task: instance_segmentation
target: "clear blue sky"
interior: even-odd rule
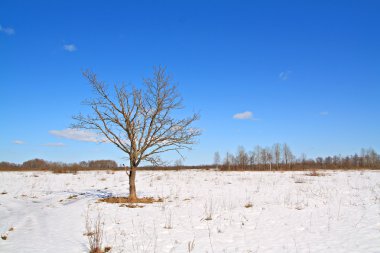
[[[80,70],[91,69],[102,79],[112,84],[123,81],[139,85],[143,77],[151,74],[153,65],[164,65],[177,81],[186,106],[185,114],[201,111],[201,120],[196,124],[204,131],[197,144],[191,152],[185,152],[186,164],[212,163],[214,152],[234,152],[239,144],[250,150],[256,145],[268,146],[276,142],[289,144],[295,154],[305,153],[310,157],[359,152],[361,147],[372,147],[380,152],[380,14],[380,1],[198,1],[27,1],[3,0],[0,4],[0,160],[19,162],[38,157],[48,160],[70,162],[95,159],[113,159],[121,163],[124,154],[112,145],[81,141],[59,137],[73,122],[70,116],[86,110],[80,102],[92,94]],[[178,158],[169,153],[163,158],[173,160]],[[245,113],[239,116],[249,119],[235,119],[234,114]]]

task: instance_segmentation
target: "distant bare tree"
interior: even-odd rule
[[[293,155],[291,151],[289,146],[285,143],[283,145],[283,156],[285,164],[286,165],[290,166],[288,167],[290,168],[292,160],[293,160]]]
[[[260,160],[263,164],[264,165],[264,169],[265,169],[267,162],[267,150],[264,148],[263,147],[260,151]]]
[[[243,146],[239,146],[237,151],[236,158],[236,162],[240,167],[244,168],[248,165],[249,161],[249,158],[246,152],[244,147]]]
[[[146,161],[156,165],[160,163],[159,155],[164,152],[171,151],[179,152],[184,149],[190,149],[191,145],[195,143],[195,138],[200,135],[200,131],[192,127],[192,123],[199,118],[199,114],[194,114],[186,118],[176,119],[173,114],[178,110],[183,108],[182,99],[178,93],[176,88],[164,67],[159,67],[154,70],[153,78],[143,79],[143,88],[129,87],[124,85],[120,86],[115,85],[113,91],[108,90],[105,84],[97,79],[97,75],[87,70],[83,74],[88,80],[96,95],[95,98],[85,101],[85,105],[90,107],[92,114],[86,115],[80,114],[73,117],[76,122],[73,126],[75,128],[92,130],[103,136],[107,141],[112,143],[128,155],[129,161],[129,198],[132,200],[137,200],[135,181],[136,174],[136,170],[142,161]]]
[[[221,160],[219,152],[215,152],[214,155],[214,164],[217,168],[220,164],[221,162]]]
[[[226,154],[226,156],[224,162],[224,164],[229,171],[231,166],[232,165],[234,160],[234,156],[230,154],[229,153],[228,151]]]
[[[300,161],[303,165],[305,163],[307,159],[307,155],[305,153],[301,153],[300,157]]]
[[[373,148],[369,148],[367,151],[368,156],[370,164],[370,167],[374,167],[378,161],[379,160],[379,156]]]
[[[266,147],[266,159],[269,164],[269,166],[270,172],[272,170],[273,156],[272,150],[268,147],[267,149]]]
[[[88,163],[88,167],[92,168],[105,169],[114,169],[118,167],[117,163],[115,161],[111,160],[96,160],[94,161],[89,161]]]
[[[277,169],[279,168],[279,164],[281,160],[281,145],[278,143],[277,143],[273,145],[273,148],[274,160],[276,164]]]
[[[36,159],[26,161],[21,165],[25,168],[32,169],[47,169],[48,165],[48,162],[44,161],[46,160],[36,158]]]
[[[183,159],[181,158],[178,159],[174,161],[174,166],[179,168],[183,166]]]
[[[262,158],[262,149],[260,145],[259,145],[255,146],[255,147],[253,152],[256,159],[255,159],[256,161],[257,166],[258,164],[258,168],[260,168],[260,165],[263,163]]]
[[[254,151],[250,151],[249,154],[249,164],[250,166],[254,166],[256,161],[256,155]]]

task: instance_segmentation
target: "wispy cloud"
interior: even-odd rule
[[[43,144],[43,146],[52,147],[61,147],[65,146],[65,144],[61,142],[57,142],[55,143],[49,143]]]
[[[291,72],[292,71],[286,70],[288,71],[284,71],[279,74],[279,78],[284,81],[288,80],[290,76]]]
[[[19,145],[25,144],[25,142],[21,140],[15,140],[11,143]]]
[[[322,111],[321,113],[320,111],[320,116],[326,116],[330,113],[326,111]]]
[[[13,28],[9,27],[4,27],[0,25],[0,32],[4,33],[8,35],[12,35],[15,34],[15,30]]]
[[[249,111],[244,111],[246,112],[237,113],[233,115],[234,120],[235,119],[242,120],[256,120],[253,117],[253,113]]]
[[[88,142],[100,142],[102,141],[98,138],[99,136],[95,133],[83,130],[82,130],[67,128],[68,129],[58,130],[50,130],[49,133],[55,136],[63,138],[81,141]]]
[[[65,44],[63,47],[63,49],[69,52],[73,52],[77,50],[77,47],[73,44]]]

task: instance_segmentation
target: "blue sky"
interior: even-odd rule
[[[196,124],[204,132],[191,152],[185,152],[185,164],[212,163],[214,152],[234,152],[240,144],[250,151],[255,145],[269,146],[276,142],[289,144],[295,154],[305,153],[310,157],[359,152],[361,147],[372,147],[380,151],[380,104],[378,100],[380,93],[380,1],[139,1],[4,1],[0,3],[0,109],[2,117],[0,128],[0,160],[19,162],[38,157],[48,160],[70,162],[98,159],[113,159],[121,163],[125,155],[112,145],[91,142],[90,136],[81,140],[67,139],[68,128],[73,121],[70,116],[87,110],[80,102],[92,95],[89,85],[81,74],[82,70],[91,69],[103,80],[111,84],[124,81],[139,86],[142,78],[150,75],[154,65],[165,65],[178,84],[186,106],[183,115],[199,111],[202,119]],[[163,158],[172,161],[179,157],[167,153]]]

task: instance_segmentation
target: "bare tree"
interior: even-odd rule
[[[200,135],[200,131],[191,126],[193,122],[199,119],[199,114],[194,114],[189,117],[180,119],[176,119],[173,114],[178,110],[183,108],[182,99],[178,93],[176,87],[173,83],[171,77],[166,73],[166,69],[162,67],[156,67],[153,76],[154,77],[143,79],[143,88],[129,87],[124,85],[120,86],[115,85],[113,90],[108,90],[106,85],[101,81],[98,80],[95,74],[87,70],[83,74],[88,80],[97,97],[84,102],[88,106],[92,109],[92,114],[86,115],[80,114],[73,117],[76,122],[73,126],[75,128],[92,130],[103,136],[105,140],[114,144],[120,149],[127,154],[129,161],[129,197],[131,201],[137,200],[135,181],[136,174],[136,170],[142,161],[146,161],[156,165],[161,163],[160,154],[169,151],[175,151],[181,155],[180,151],[184,149],[190,149],[191,145],[195,143],[195,138]]]

